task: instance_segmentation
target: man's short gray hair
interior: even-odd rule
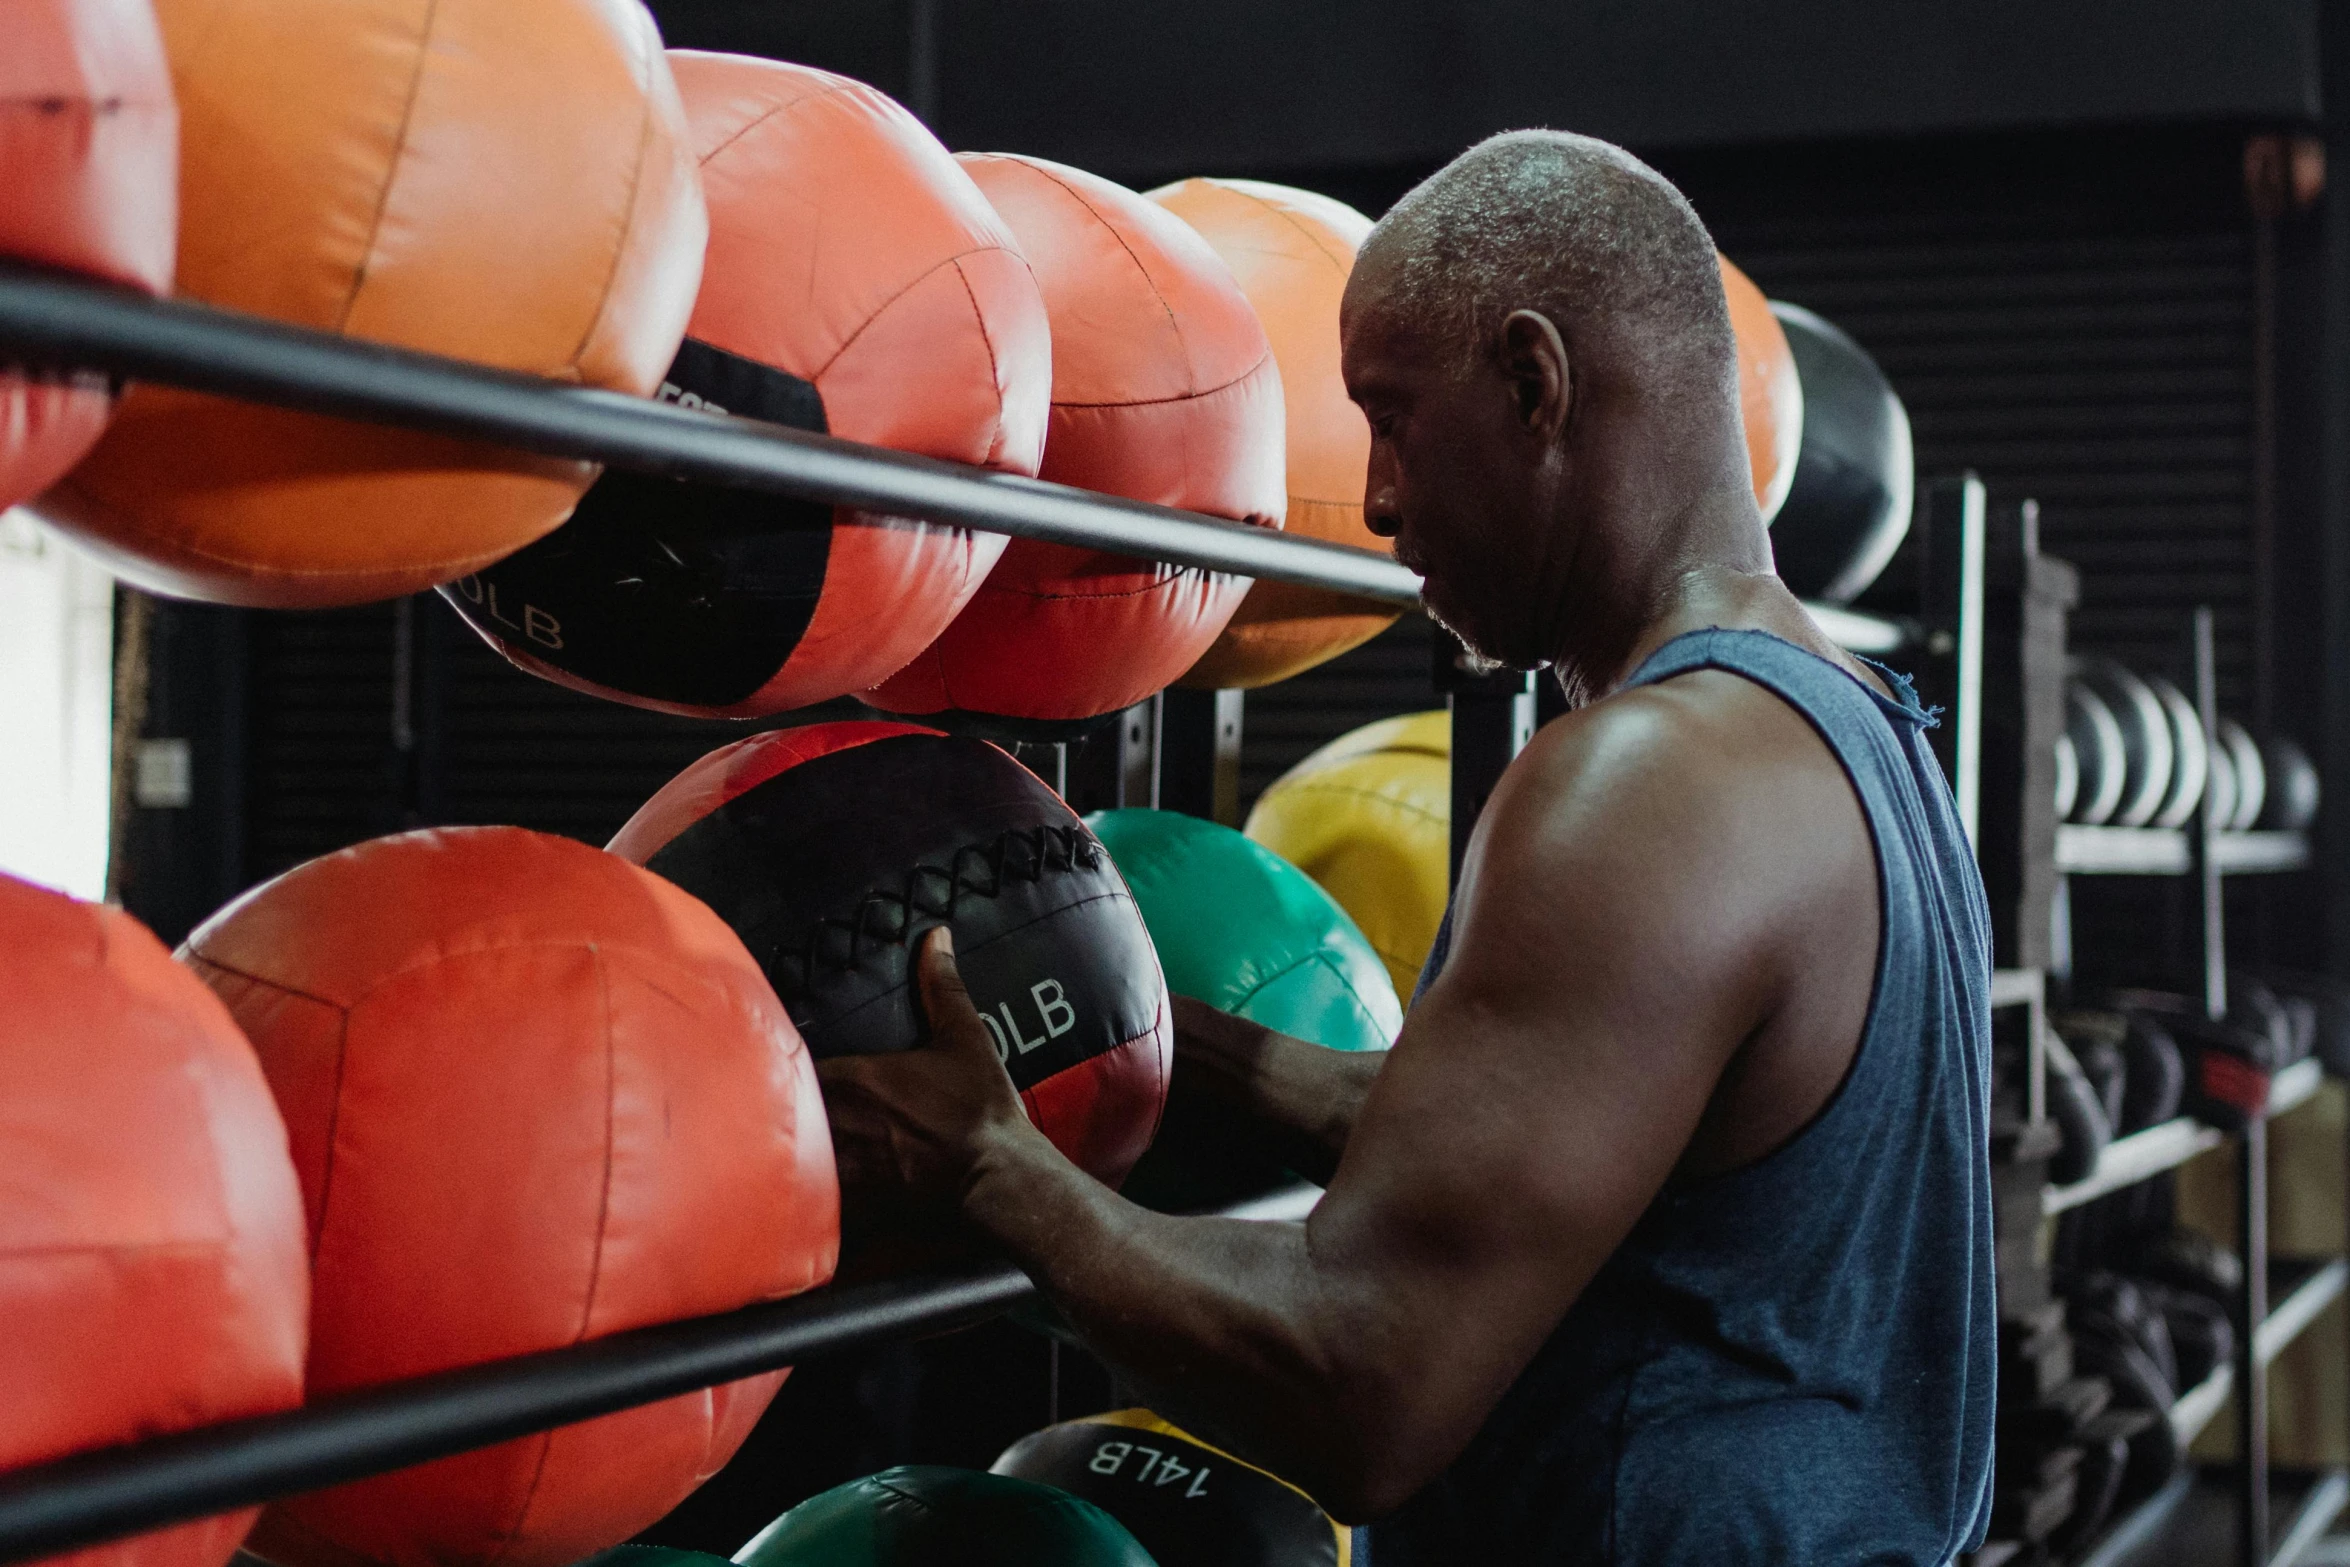
[[[1572,323],[1593,318],[1621,321],[1667,357],[1735,389],[1735,345],[1711,237],[1690,203],[1663,177],[1620,148],[1593,138],[1545,129],[1496,135],[1466,151],[1408,193],[1377,225],[1364,250],[1382,253],[1387,301],[1412,325],[1459,349],[1464,365],[1477,362],[1498,344],[1501,325],[1513,309],[1538,309],[1573,337]]]

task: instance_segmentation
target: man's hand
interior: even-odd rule
[[[908,1051],[834,1058],[817,1063],[844,1194],[892,1209],[957,1210],[989,1154],[1042,1138],[1028,1118],[956,967],[950,931],[944,925],[927,932],[917,951],[914,976],[931,1039]]]

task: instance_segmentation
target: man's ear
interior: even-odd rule
[[[1575,390],[1567,349],[1557,326],[1542,313],[1524,308],[1512,312],[1503,325],[1500,366],[1509,385],[1515,414],[1528,433],[1546,441],[1556,441],[1566,429]]]

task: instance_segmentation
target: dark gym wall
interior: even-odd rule
[[[1850,0],[1727,6],[1716,0],[1303,0],[1280,6],[1253,0],[995,0],[984,6],[923,0],[791,8],[756,0],[658,0],[654,7],[672,44],[771,54],[857,74],[907,98],[953,146],[1030,151],[1129,179],[1194,171],[1437,161],[1488,132],[1525,124],[1556,125],[1647,148],[2044,126],[2217,119],[2312,120],[2319,110],[2316,0],[1975,0],[1967,5]]]

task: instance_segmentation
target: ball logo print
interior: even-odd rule
[[[1131,1478],[1142,1485],[1152,1483],[1154,1468],[1157,1472],[1155,1483],[1162,1487],[1188,1478],[1191,1482],[1182,1494],[1191,1499],[1202,1497],[1209,1472],[1208,1465],[1186,1466],[1174,1455],[1156,1448],[1130,1442],[1105,1442],[1099,1446],[1088,1467],[1094,1473],[1118,1477],[1123,1471],[1126,1459],[1140,1452],[1144,1460]]]
[[[999,1060],[1009,1063],[1014,1050],[1024,1054],[1076,1027],[1076,1010],[1065,998],[1065,990],[1059,981],[1049,978],[1028,987],[1044,1032],[1034,1039],[1024,1037],[1009,1002],[998,1003],[992,1011],[982,1006],[980,1015],[993,1040]]]
[[[521,620],[513,619],[500,604],[499,583],[474,573],[449,585],[444,592],[479,608],[481,616],[552,651],[564,648],[561,623],[556,617],[535,605],[525,602],[519,606]]]
[[[1175,1427],[1148,1409],[1125,1409],[1051,1426],[1021,1439],[996,1459],[992,1472],[1048,1485],[1093,1503],[1129,1530],[1160,1567],[1351,1567],[1353,1538],[1299,1488]]]

